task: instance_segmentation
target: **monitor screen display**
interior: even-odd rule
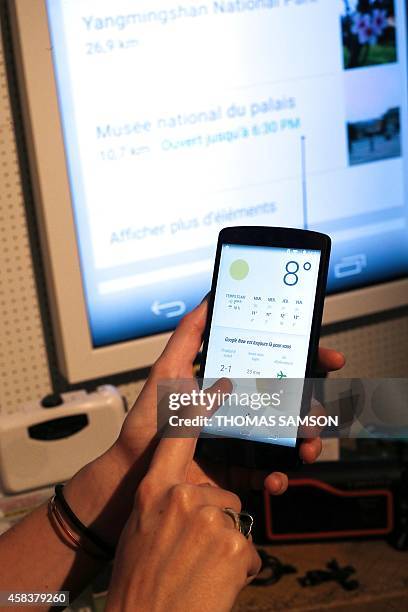
[[[93,346],[100,347],[173,329],[182,315],[198,303],[209,290],[217,235],[222,226],[251,225],[302,227],[329,233],[333,241],[328,290],[335,293],[404,276],[408,273],[408,214],[407,19],[405,0],[250,0],[174,2],[161,0],[47,0],[48,20],[84,291]]]

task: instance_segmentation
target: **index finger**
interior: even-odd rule
[[[149,470],[149,476],[154,478],[166,488],[186,481],[188,470],[193,459],[197,441],[200,431],[199,427],[190,427],[188,437],[163,437],[159,443],[154,454]],[[204,391],[216,394],[216,398],[221,394],[231,391],[231,382],[225,378],[220,380]],[[203,406],[203,411],[205,410],[205,406]]]

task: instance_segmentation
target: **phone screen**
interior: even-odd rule
[[[224,244],[222,248],[204,375],[204,382],[226,376],[232,380],[235,391],[244,389],[263,390],[262,379],[303,379],[305,375],[320,261],[322,251],[263,246]],[[270,430],[263,431],[258,428],[232,427],[223,429],[223,436],[242,437],[292,446],[296,444],[296,429],[291,437],[282,439]],[[222,407],[216,413],[225,412],[226,408]],[[241,407],[235,406],[235,414]]]

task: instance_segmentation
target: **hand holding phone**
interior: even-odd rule
[[[247,388],[262,389],[262,380],[269,379],[302,381],[313,374],[316,363],[318,344],[326,285],[331,242],[329,237],[320,233],[296,229],[261,227],[236,227],[223,229],[219,236],[203,349],[200,377],[209,381],[223,376],[233,379],[237,391]],[[299,441],[296,430],[293,435],[281,438],[260,433],[257,429],[232,427],[222,428],[222,439],[214,435],[215,429],[203,430],[212,439],[200,442],[200,453],[247,467],[261,468],[278,465],[284,469],[293,468],[297,463]],[[304,398],[299,399],[299,415]],[[217,413],[222,415],[223,407]]]

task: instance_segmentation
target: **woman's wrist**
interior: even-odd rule
[[[95,532],[110,545],[116,545],[123,527],[128,517],[132,507],[135,491],[140,478],[122,452],[117,442],[108,451],[80,470],[64,487],[64,494],[67,502],[73,511],[84,524]]]

